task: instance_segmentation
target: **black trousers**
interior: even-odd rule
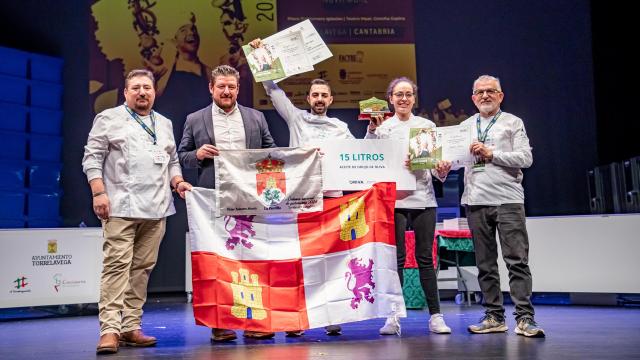
[[[409,219],[415,234],[415,254],[418,267],[421,286],[425,294],[430,315],[440,313],[440,303],[437,284],[437,277],[433,265],[433,258],[432,254],[436,220],[436,208],[428,208],[424,209],[395,209],[394,213],[398,271],[401,283],[404,283],[403,271],[406,258],[405,235]]]
[[[466,212],[469,226],[472,232],[475,250],[475,256],[478,269],[478,279],[483,295],[486,312],[501,320],[504,319],[503,295],[500,289],[500,280],[497,261],[498,257],[496,237],[496,229],[498,232],[502,254],[509,274],[510,295],[515,305],[515,314],[516,320],[525,317],[534,318],[534,310],[531,302],[532,288],[532,278],[528,263],[528,256],[529,246],[524,207],[524,204],[504,204],[499,206],[466,206]]]

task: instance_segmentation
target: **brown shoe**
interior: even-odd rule
[[[119,341],[121,346],[144,347],[155,346],[157,341],[155,337],[146,335],[139,329],[127,332],[121,334]]]
[[[286,337],[300,337],[305,334],[304,330],[298,330],[296,331],[287,331],[286,333]]]
[[[117,353],[118,349],[119,342],[119,338],[118,334],[114,333],[106,333],[100,337],[97,347],[96,352],[98,354],[110,354]]]
[[[211,341],[218,342],[223,342],[235,340],[237,337],[235,331],[227,329],[212,328]]]
[[[245,330],[243,335],[245,338],[258,339],[270,339],[274,337],[276,333],[271,332],[267,332],[251,331]]]

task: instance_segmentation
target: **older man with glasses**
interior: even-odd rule
[[[530,167],[532,163],[532,154],[523,121],[514,115],[499,109],[504,97],[499,79],[488,75],[483,75],[474,81],[472,99],[479,112],[461,123],[477,128],[477,137],[470,147],[470,151],[476,158],[475,164],[465,168],[464,188],[461,203],[466,206],[467,219],[473,235],[476,261],[479,272],[478,279],[484,298],[485,314],[479,323],[468,327],[469,332],[477,334],[507,331],[497,260],[496,230],[498,231],[503,258],[509,273],[510,292],[515,306],[516,334],[528,337],[545,337],[545,332],[534,322],[534,309],[531,302],[532,288],[532,278],[528,263],[528,253],[529,247],[524,206],[523,174],[521,169]]]

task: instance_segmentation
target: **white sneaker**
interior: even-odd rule
[[[383,327],[379,329],[380,336],[381,335],[396,335],[400,336],[401,334],[401,328],[399,320],[397,316],[395,315],[394,315],[387,318],[385,323]]]
[[[434,333],[441,334],[450,334],[451,332],[451,328],[447,326],[444,320],[443,315],[443,314],[438,313],[436,314],[431,315],[429,322],[429,330]]]

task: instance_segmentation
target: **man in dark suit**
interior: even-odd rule
[[[214,163],[213,158],[219,154],[219,149],[253,149],[268,148],[276,146],[270,133],[264,115],[257,110],[243,106],[237,103],[240,76],[237,70],[227,65],[221,65],[212,71],[209,88],[213,101],[209,106],[188,115],[185,123],[182,137],[178,150],[180,163],[184,169],[194,168],[198,171],[197,187],[214,188],[215,184]],[[212,329],[211,340],[216,341],[230,341],[236,339],[236,335],[234,331],[226,329]],[[245,331],[244,336],[254,338],[271,338],[275,334],[261,332]]]
[[[239,72],[229,65],[220,65],[212,71],[209,87],[213,100],[212,104],[187,116],[178,152],[180,163],[184,168],[196,168],[198,172],[197,187],[214,188],[214,166],[213,157],[218,155],[218,149],[253,149],[268,148],[276,146],[270,133],[264,115],[257,110],[243,106],[236,102],[239,90]]]

